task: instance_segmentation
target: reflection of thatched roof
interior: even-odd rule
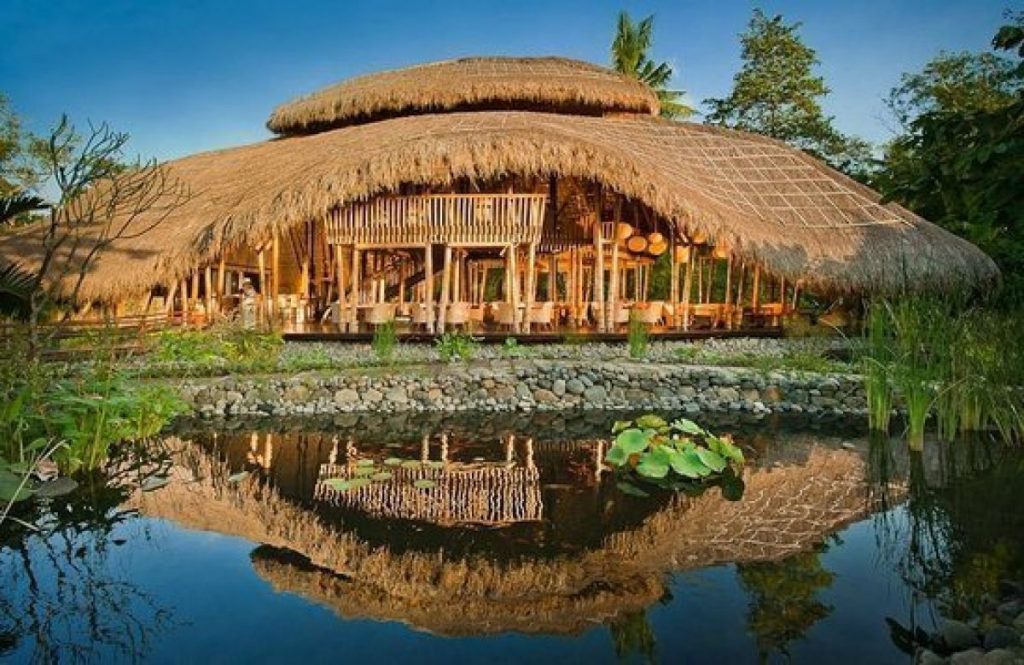
[[[300,553],[321,571],[259,563],[257,568],[280,589],[293,591],[329,605],[344,616],[402,620],[422,629],[447,634],[487,633],[513,630],[574,633],[591,624],[649,604],[662,594],[662,575],[671,570],[699,567],[725,561],[760,561],[777,559],[820,542],[828,534],[868,510],[864,489],[864,462],[856,452],[815,447],[803,463],[764,469],[747,469],[744,500],[729,503],[714,489],[695,499],[680,498],[650,517],[638,528],[610,536],[600,548],[577,555],[503,563],[484,557],[459,558],[441,553],[394,553],[370,546],[350,534],[333,529],[314,514],[283,499],[273,491],[249,481],[236,486],[224,483],[224,468],[193,446],[186,446],[178,472],[181,478],[199,482],[175,483],[159,491],[139,497],[137,507],[146,515],[171,519],[183,525],[237,536]]]
[[[876,194],[790,146],[754,135],[651,117],[609,118],[495,111],[406,117],[186,157],[167,164],[170,175],[180,179],[195,195],[154,232],[118,244],[99,263],[84,288],[84,297],[108,298],[168,282],[217,257],[224,248],[267,241],[275,228],[288,228],[311,219],[322,219],[339,205],[397,188],[402,183],[446,184],[461,176],[490,178],[510,173],[541,175],[552,173],[595,180],[646,204],[685,231],[702,231],[732,247],[739,256],[762,262],[771,271],[826,289],[855,291],[974,284],[996,277],[997,271],[991,260],[973,245],[893,204],[881,205]],[[0,259],[32,261],[39,246],[32,232],[0,238]]]
[[[604,112],[627,112],[657,115],[659,107],[657,97],[647,86],[611,70],[580,61],[554,57],[472,57],[374,73],[350,79],[281,105],[274,111],[267,124],[270,130],[280,134],[304,134],[391,117],[464,110],[525,110],[567,112],[578,115],[600,115]]]

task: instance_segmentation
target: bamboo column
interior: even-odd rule
[[[360,299],[361,263],[360,251],[357,246],[353,245],[350,271],[351,275],[351,310],[349,320],[350,332],[358,332],[358,307]]]
[[[334,323],[340,328],[342,322],[345,318],[345,281],[344,258],[344,252],[341,245],[334,245],[335,263],[335,273],[337,297],[337,307],[338,319]]]
[[[273,240],[270,241],[270,314],[273,315],[278,309],[278,301],[281,294],[281,236],[274,227],[273,234]]]
[[[525,332],[529,333],[531,329],[530,316],[535,297],[536,285],[536,243],[532,242],[528,244],[526,286],[526,291],[524,320]]]
[[[212,321],[213,315],[213,290],[212,267],[209,263],[205,268],[204,273],[204,289],[205,303],[208,321]]]
[[[593,279],[594,285],[593,301],[597,303],[600,310],[596,316],[598,331],[603,332],[607,330],[608,313],[605,301],[604,284],[604,252],[600,219],[600,211],[595,215],[594,232],[595,258]]]
[[[547,300],[553,302],[557,300],[557,286],[558,264],[558,254],[553,250],[549,258],[549,276],[547,288]]]
[[[444,247],[444,260],[443,265],[441,291],[438,318],[438,331],[443,334],[446,329],[446,320],[451,290],[452,264],[452,250],[451,246],[446,244]]]
[[[752,309],[757,310],[760,305],[760,292],[761,288],[760,281],[760,264],[754,265],[751,299]]]
[[[185,277],[180,280],[180,286],[182,305],[182,326],[187,326],[189,317],[189,303],[187,285],[187,281]]]
[[[607,296],[606,317],[608,321],[607,328],[614,331],[617,326],[617,311],[619,303],[619,288],[621,276],[619,272],[619,244],[614,236],[611,245],[611,267],[609,275],[609,286]]]
[[[673,328],[678,327],[679,285],[679,264],[677,258],[677,242],[675,230],[673,231],[670,242],[670,292],[669,296],[672,310],[672,315],[666,323]]]
[[[225,302],[227,286],[227,279],[225,255],[222,253],[219,261],[218,272],[218,284],[217,288],[218,300],[218,310],[223,311],[225,307]]]
[[[521,317],[519,315],[519,288],[517,247],[514,245],[510,245],[508,249],[510,265],[509,270],[510,300],[512,307],[513,331],[520,332]]]
[[[743,321],[743,306],[744,288],[746,277],[746,267],[745,263],[741,262],[738,271],[738,280],[736,297],[735,326],[738,328],[742,327]]]
[[[433,303],[434,279],[432,245],[428,242],[425,246],[425,265],[424,269],[425,279],[424,287],[425,293],[425,318],[427,331],[430,333],[435,333],[435,324]]]
[[[689,330],[691,317],[690,312],[690,304],[693,282],[694,264],[698,258],[695,255],[693,244],[687,245],[687,266],[683,284],[682,305],[683,311],[682,326],[684,331]]]
[[[723,299],[724,305],[724,310],[726,318],[726,328],[731,330],[733,327],[733,321],[735,316],[735,312],[733,308],[732,299],[733,256],[730,252],[726,261],[726,270],[725,291]]]
[[[171,284],[168,291],[167,300],[165,304],[165,312],[168,319],[173,318],[174,308],[174,301],[176,297],[178,288],[178,284],[176,282]]]

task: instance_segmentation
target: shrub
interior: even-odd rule
[[[471,360],[475,355],[478,344],[477,340],[466,333],[460,332],[449,332],[444,334],[436,340],[436,344],[440,360],[444,362],[450,362],[456,358],[465,361]]]
[[[631,316],[629,322],[627,338],[630,358],[641,359],[646,355],[649,347],[649,337],[647,329],[644,323],[635,316]]]
[[[394,321],[388,321],[377,326],[374,330],[371,346],[379,361],[385,364],[389,364],[393,359],[394,353],[398,344]]]

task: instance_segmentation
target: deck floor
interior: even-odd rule
[[[598,332],[592,330],[573,328],[525,333],[516,333],[486,329],[469,332],[472,336],[484,343],[503,343],[512,336],[521,344],[548,344],[565,342],[567,337],[575,341],[594,342],[625,342],[628,337],[627,332]],[[656,329],[648,333],[651,340],[676,341],[746,337],[774,338],[781,337],[783,328],[770,326],[733,329],[700,329],[687,331],[668,329]],[[328,342],[369,342],[374,337],[371,331],[350,332],[342,331],[336,326],[331,324],[310,323],[306,324],[291,324],[284,329],[283,336],[286,341]],[[431,343],[441,335],[421,332],[399,330],[396,334],[399,341],[406,343]]]

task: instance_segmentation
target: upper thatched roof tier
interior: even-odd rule
[[[396,119],[191,156],[166,164],[168,174],[186,184],[194,196],[152,232],[116,242],[94,266],[81,293],[83,298],[114,299],[180,278],[200,266],[215,261],[225,249],[268,242],[274,231],[326,216],[335,207],[396,189],[404,183],[445,185],[458,178],[497,178],[509,174],[574,177],[596,181],[647,206],[686,234],[703,232],[744,259],[756,261],[775,273],[827,291],[872,292],[976,286],[999,276],[994,263],[975,246],[893,204],[880,204],[879,195],[790,146],[755,135],[651,117],[586,117],[539,113],[497,112],[426,115]],[[0,260],[38,262],[38,228],[0,237]],[[141,225],[150,221],[146,213],[134,222]]]
[[[622,112],[657,115],[659,108],[658,98],[646,85],[608,69],[581,61],[554,57],[475,57],[433,63],[361,76],[339,83],[286,103],[274,110],[267,124],[271,131],[284,135],[307,134],[394,117],[430,113],[481,110],[522,110],[588,115]]]

